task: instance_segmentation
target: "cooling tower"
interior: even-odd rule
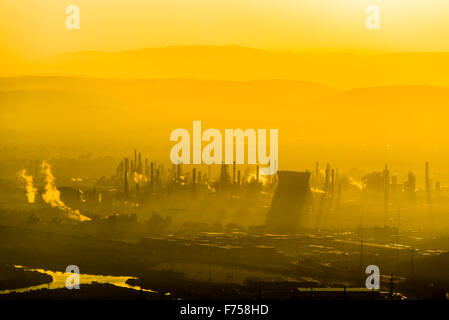
[[[310,172],[280,171],[277,173],[278,177],[278,184],[272,202],[271,207],[268,213],[266,223],[267,230],[271,232],[286,233],[295,233],[301,225],[301,222],[305,221],[306,215],[310,210],[312,203],[312,197],[309,184]]]

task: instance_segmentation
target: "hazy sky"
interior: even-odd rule
[[[157,50],[149,55],[152,59],[136,56],[118,55],[105,61],[104,55],[77,55],[75,60],[43,59],[36,70],[21,61],[58,53],[84,50],[117,51],[174,45],[236,45],[280,51],[333,51],[358,52],[449,51],[449,0],[0,0],[0,74],[83,74],[116,77],[248,80],[261,79],[292,79],[347,88],[370,87],[302,101],[311,90],[300,83],[235,84],[208,82],[204,84],[186,83],[161,85],[157,83],[107,82],[89,83],[57,79],[2,79],[0,94],[0,105],[5,106],[0,117],[1,145],[11,146],[15,157],[16,147],[32,145],[37,148],[47,145],[49,151],[55,145],[97,146],[122,144],[128,146],[149,145],[164,148],[169,146],[169,134],[172,129],[191,126],[191,120],[202,120],[213,128],[279,128],[283,168],[293,168],[300,160],[312,164],[315,159],[382,168],[386,162],[406,170],[414,166],[422,169],[426,160],[445,171],[449,156],[447,129],[449,90],[425,85],[447,86],[448,60],[445,54],[356,57],[349,55],[318,55],[306,61],[301,57],[295,60],[289,55],[246,54],[244,50],[227,49],[225,54],[209,57],[201,50],[189,52],[203,52],[199,59],[183,59],[185,50]],[[380,5],[380,30],[367,30],[365,11],[368,5]],[[66,30],[66,7],[72,4],[80,7],[80,30]],[[253,119],[259,110],[270,111],[274,104],[276,108],[275,116]],[[232,116],[223,118],[222,109],[233,108]],[[315,120],[296,124],[305,116]],[[392,88],[376,88],[381,85],[396,86]],[[168,152],[160,151],[161,157],[168,157]],[[233,122],[237,112],[240,123]],[[185,121],[180,125],[175,122],[176,118]],[[235,52],[240,56],[233,60]]]
[[[172,45],[226,45],[233,44],[273,50],[313,51],[323,50],[429,51],[449,51],[447,36],[449,29],[449,1],[445,0],[69,0],[0,0],[0,57],[3,61],[33,57],[67,51],[94,50],[117,51],[131,49]],[[81,30],[68,30],[65,26],[65,9],[70,3],[80,7]],[[365,28],[366,7],[373,4],[380,6],[381,30],[369,30]]]

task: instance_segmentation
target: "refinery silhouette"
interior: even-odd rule
[[[132,50],[126,52],[71,52],[23,64],[24,73],[34,76],[0,77],[0,299],[72,299],[182,300],[402,300],[402,299],[447,299],[449,290],[449,158],[446,124],[449,95],[444,70],[448,69],[446,53],[386,53],[361,55],[273,52],[239,46],[186,46]],[[199,118],[205,128],[214,128],[223,135],[226,144],[226,128],[270,128],[270,150],[276,140],[276,162],[270,162],[277,174],[266,175],[268,155],[249,162],[250,152],[245,145],[246,161],[231,158],[225,147],[223,164],[172,163],[170,133],[177,128],[189,128]],[[67,290],[65,270],[80,270],[79,289]],[[195,143],[185,145],[195,155]],[[280,130],[272,140],[271,130]]]
[[[447,294],[447,234],[436,225],[443,222],[449,194],[431,173],[430,163],[424,163],[425,175],[421,177],[410,172],[405,181],[400,181],[387,164],[383,169],[366,173],[357,179],[328,164],[315,163],[314,169],[301,172],[280,170],[274,175],[260,175],[260,165],[174,165],[169,162],[157,162],[135,150],[132,155],[116,160],[115,170],[97,180],[59,176],[53,173],[52,161],[38,160],[23,162],[16,179],[2,182],[1,263],[7,277],[0,281],[0,299],[47,299],[50,290],[52,296],[64,299],[207,299],[444,299]],[[81,276],[97,275],[98,281],[81,284],[81,290],[69,291],[56,285],[56,272],[74,264],[80,268]],[[380,270],[380,288],[373,290],[365,287],[366,266],[377,265]],[[105,279],[103,275],[128,277],[122,286]],[[16,288],[32,288],[15,293]],[[53,282],[53,289],[44,286]]]
[[[377,306],[427,305],[421,301],[439,301],[425,310],[428,315],[436,313],[434,306],[449,300],[449,141],[447,132],[449,113],[449,44],[447,40],[449,2],[437,0],[417,1],[312,1],[204,1],[76,0],[69,5],[59,1],[0,1],[0,301],[13,308],[15,318],[21,310],[48,315],[92,315],[95,310],[114,313],[124,299],[132,303],[124,309],[127,318],[144,305],[141,315],[152,317],[161,310],[164,318],[245,316],[277,319],[282,312],[292,313],[282,318],[303,317],[308,306],[315,318],[324,312],[359,317],[376,312],[384,316]],[[70,301],[61,314],[44,303]],[[82,303],[72,304],[73,300],[88,302],[90,311],[81,310]],[[360,313],[352,308],[367,302],[367,308]],[[22,301],[40,300],[27,309]],[[91,303],[112,299],[112,304]]]

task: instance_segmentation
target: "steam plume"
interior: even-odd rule
[[[350,184],[355,186],[360,190],[364,189],[363,188],[363,184],[355,180],[354,178],[350,177],[349,176]]]
[[[27,193],[26,195],[29,203],[33,203],[35,202],[35,198],[37,191],[37,190],[33,185],[33,177],[31,176],[26,175],[26,169],[22,169],[24,170],[21,170],[20,175],[26,182],[26,189]]]
[[[45,192],[42,196],[43,200],[50,205],[68,213],[69,218],[80,221],[89,221],[92,220],[88,217],[80,214],[79,210],[75,210],[67,206],[64,202],[60,200],[60,191],[56,187],[54,183],[55,178],[51,171],[50,165],[44,160],[42,164],[42,169],[45,174],[45,179],[46,183],[45,188]]]
[[[323,190],[318,188],[314,188],[312,187],[310,188],[312,192],[324,194],[327,193]]]

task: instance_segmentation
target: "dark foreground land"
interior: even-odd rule
[[[22,293],[12,293],[4,295],[0,295],[0,300],[134,300],[143,299],[147,300],[162,299],[166,298],[152,294],[142,293],[138,291],[131,289],[119,287],[109,284],[105,284],[93,283],[95,284],[81,285],[79,290],[68,290],[64,288],[50,290],[46,289],[35,290]]]
[[[5,290],[9,289],[22,288],[26,287],[39,285],[52,282],[53,278],[49,275],[34,271],[29,271],[21,269],[16,268],[10,265],[0,265],[0,290]]]
[[[124,241],[108,239],[92,234],[83,234],[82,229],[76,234],[20,227],[0,226],[0,265],[20,265],[63,272],[68,265],[78,265],[82,274],[125,276],[137,278],[128,280],[128,284],[156,291],[151,293],[105,284],[82,285],[80,290],[54,289],[2,295],[0,299],[197,299],[239,299],[246,300],[261,299],[278,300],[306,298],[298,293],[298,288],[343,287],[354,288],[363,286],[367,275],[360,272],[361,265],[377,264],[381,271],[381,294],[362,297],[368,299],[404,298],[413,299],[446,299],[449,291],[449,255],[444,252],[432,255],[424,254],[425,250],[421,249],[422,255],[414,258],[412,266],[409,251],[394,249],[387,245],[366,243],[363,248],[363,256],[360,260],[360,244],[344,235],[299,235],[293,236],[202,233],[194,237],[163,236]],[[2,274],[2,288],[23,287],[52,281],[47,275],[14,270]],[[342,294],[332,298],[342,299]],[[307,299],[313,299],[314,295],[308,295]],[[393,280],[389,277],[394,272]],[[348,293],[345,298],[352,298]]]

